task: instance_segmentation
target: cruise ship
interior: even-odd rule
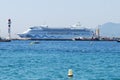
[[[77,27],[63,28],[51,28],[47,26],[43,25],[45,26],[37,26],[31,27],[26,31],[20,34],[19,35],[18,33],[19,37],[23,38],[34,39],[71,39],[79,37],[92,37],[93,35],[93,31],[91,29],[85,28],[77,28],[79,27],[75,28]]]

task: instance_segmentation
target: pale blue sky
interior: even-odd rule
[[[59,26],[66,27],[70,25],[72,25],[78,22],[79,22],[83,25],[91,27],[95,27],[100,24],[102,24],[106,22],[115,22],[119,23],[120,21],[120,9],[119,11],[120,5],[120,0],[0,0],[0,32],[1,36],[7,37],[7,19],[10,18],[11,18],[12,22],[12,28],[11,26],[12,32],[12,36],[14,37],[17,33],[21,33],[29,28],[29,27],[38,25],[46,24],[49,26],[57,27]]]

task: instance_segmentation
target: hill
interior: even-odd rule
[[[112,37],[119,37],[120,35],[120,23],[119,23],[107,22],[109,23],[105,23],[103,24],[98,26],[100,30],[100,34],[101,36]]]

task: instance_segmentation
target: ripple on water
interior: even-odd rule
[[[1,43],[0,48],[0,80],[120,80],[120,46],[118,43],[114,42],[94,42],[93,41],[92,46],[89,41],[83,42],[85,41],[80,42],[82,41],[75,42],[77,41],[41,41],[40,44],[34,45],[30,45],[30,42],[32,41],[13,41],[9,43]],[[67,77],[68,69],[72,69],[74,74],[73,78],[69,78]],[[114,48],[113,46],[114,44]]]

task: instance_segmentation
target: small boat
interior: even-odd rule
[[[0,42],[11,42],[11,40],[0,40]]]
[[[0,36],[0,42],[10,42],[12,40],[8,39],[2,39]]]
[[[37,41],[34,41],[29,44],[39,44],[41,42]]]
[[[117,40],[117,42],[120,42],[120,40]]]

